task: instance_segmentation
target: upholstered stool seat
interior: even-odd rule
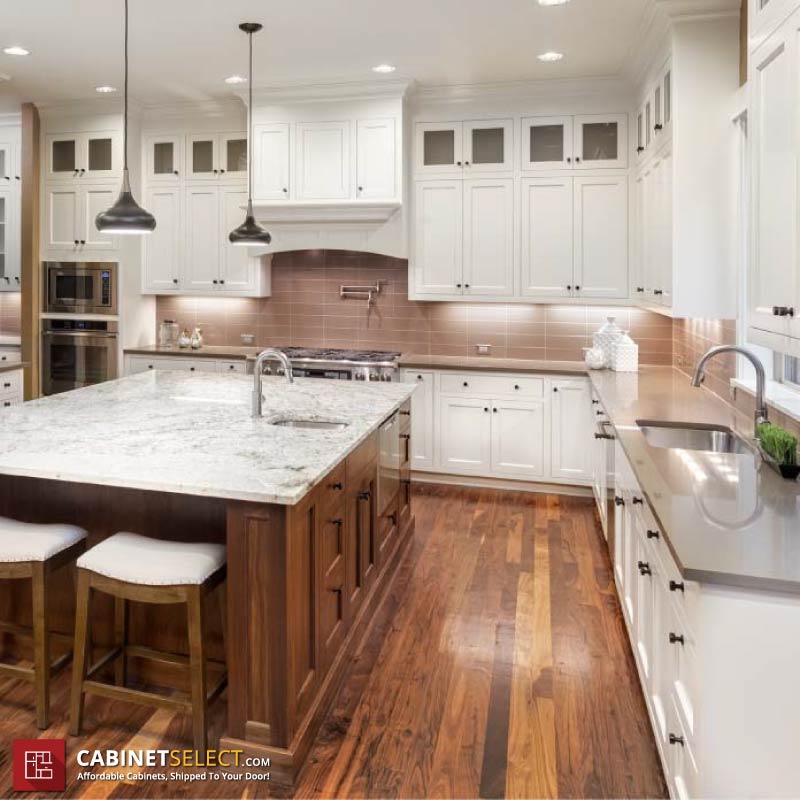
[[[127,532],[115,534],[96,545],[78,559],[78,589],[76,609],[75,650],[70,715],[70,731],[74,736],[81,733],[85,693],[91,693],[114,699],[176,710],[191,714],[195,749],[205,752],[207,741],[207,704],[222,691],[227,683],[226,663],[207,659],[205,649],[205,599],[218,585],[223,637],[226,624],[226,608],[223,582],[226,574],[226,550],[222,544],[167,541]],[[189,654],[159,652],[147,647],[130,644],[128,638],[130,601],[151,604],[186,604]],[[127,686],[128,658],[149,659],[184,668],[188,674],[189,692],[163,695]],[[90,664],[89,629],[90,607],[93,591],[113,596],[115,604],[115,646],[94,664]],[[94,676],[112,662],[115,668],[115,685],[98,681]],[[216,684],[209,692],[206,673],[207,661],[221,671]]]
[[[0,563],[39,562],[45,561],[86,538],[88,532],[76,526],[61,524],[39,524],[22,522],[0,516]]]
[[[71,661],[72,653],[69,649],[52,663],[50,656],[51,639],[65,641],[68,648],[72,637],[50,632],[48,627],[49,609],[49,585],[51,573],[73,562],[85,549],[87,532],[79,527],[67,524],[36,524],[0,517],[0,579],[14,580],[31,579],[32,603],[32,628],[0,622],[0,631],[33,640],[33,668],[12,664],[0,664],[0,676],[31,680],[35,685],[37,724],[41,730],[49,727],[49,712],[50,678]]]
[[[176,585],[196,585],[204,583],[207,579],[225,565],[226,553],[224,545],[208,543],[188,543],[159,540],[132,533],[123,532],[115,534],[84,553],[78,561],[77,566],[112,579],[139,585],[159,586]]]

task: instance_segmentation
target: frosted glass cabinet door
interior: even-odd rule
[[[219,161],[218,165],[220,177],[231,179],[246,179],[248,166],[248,146],[246,133],[231,133],[219,135]]]
[[[511,172],[513,168],[513,119],[500,119],[498,120],[486,120],[463,122],[463,151],[465,175],[469,176],[476,173],[500,173]]]
[[[5,185],[11,185],[15,178],[15,169],[13,148],[9,145],[4,144],[0,144],[0,189]]]
[[[183,148],[183,138],[179,136],[150,136],[145,139],[145,157],[148,183],[166,183],[175,184],[182,176],[183,166],[182,162]]]
[[[122,138],[120,133],[116,131],[103,131],[99,132],[86,134],[82,137],[83,163],[78,165],[83,169],[81,177],[92,180],[100,180],[113,178],[121,172],[122,166]]]
[[[288,122],[254,125],[253,138],[254,197],[259,200],[272,201],[288,200],[290,196],[290,131]]]
[[[573,118],[568,115],[558,117],[535,117],[523,118],[521,122],[521,153],[523,170],[556,170],[573,168]]]
[[[574,120],[574,137],[575,141],[574,165],[576,169],[627,168],[627,114],[619,115],[594,115],[576,116]]]
[[[219,160],[218,151],[218,141],[215,135],[189,135],[187,139],[187,162],[188,166],[186,178],[195,179],[217,179],[219,174],[218,165]]]
[[[435,123],[417,123],[415,131],[415,172],[420,175],[460,176],[464,173],[463,164],[462,122],[437,122]]]

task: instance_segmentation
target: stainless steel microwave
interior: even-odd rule
[[[46,294],[46,306],[45,311],[59,313],[99,314],[115,315],[117,311],[117,262],[44,262]]]

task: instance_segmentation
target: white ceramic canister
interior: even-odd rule
[[[632,340],[628,334],[624,334],[616,343],[614,347],[612,362],[612,370],[619,372],[638,372],[638,345]]]
[[[617,342],[623,335],[623,330],[617,325],[613,316],[609,316],[603,325],[593,336],[593,343],[595,347],[599,347],[603,353],[606,366],[612,366],[613,353],[614,347]]]

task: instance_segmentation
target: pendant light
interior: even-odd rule
[[[271,243],[271,235],[256,222],[253,211],[252,200],[252,156],[250,144],[252,139],[253,51],[252,38],[253,34],[261,30],[263,26],[259,23],[241,23],[238,28],[248,34],[249,46],[249,80],[248,125],[248,200],[245,222],[230,233],[228,238],[231,244],[239,246],[264,246]]]
[[[156,220],[152,215],[137,204],[131,192],[128,167],[128,0],[124,0],[125,18],[124,41],[124,114],[123,149],[123,178],[121,190],[116,202],[111,208],[97,215],[95,222],[97,230],[111,234],[143,234],[150,233],[156,228]]]

